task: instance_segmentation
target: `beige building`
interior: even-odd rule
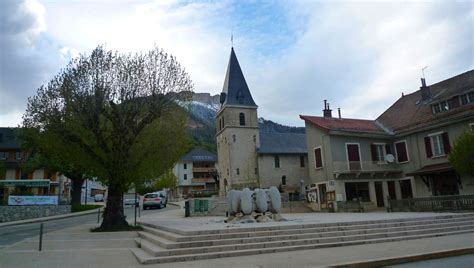
[[[423,78],[420,90],[403,96],[375,120],[346,119],[332,116],[329,104],[325,103],[324,116],[299,116],[305,121],[309,164],[310,189],[315,193],[318,205],[322,209],[327,208],[328,204],[337,204],[331,201],[341,201],[362,200],[366,209],[384,208],[388,204],[387,199],[399,199],[445,195],[474,194],[474,178],[468,174],[456,174],[447,157],[457,137],[463,132],[473,128],[474,124],[474,71],[467,72],[432,85],[427,86]]]
[[[257,111],[258,106],[255,104],[242,72],[233,48],[232,48],[221,98],[221,107],[216,116],[216,137],[219,167],[219,181],[220,195],[225,195],[229,189],[240,189],[246,187],[265,187],[276,186],[285,191],[292,191],[299,190],[308,176],[305,135],[297,133],[274,133],[260,132]]]

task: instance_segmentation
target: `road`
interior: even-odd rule
[[[4,247],[15,243],[27,238],[38,236],[40,223],[29,223],[31,224],[16,225],[12,226],[0,227],[0,250]],[[85,215],[48,221],[44,222],[44,231],[45,233],[71,227],[89,223],[97,223],[97,214]],[[142,210],[140,211],[141,215],[146,215],[177,208],[174,206],[168,206],[162,209]],[[127,219],[134,219],[134,210],[132,206],[125,206],[125,214],[127,215]]]

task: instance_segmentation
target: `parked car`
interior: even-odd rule
[[[96,194],[94,197],[94,201],[97,202],[104,202],[104,195],[102,194]]]
[[[138,207],[139,203],[139,197],[135,198],[137,199],[133,198],[128,198],[124,199],[124,205],[137,205]]]
[[[159,194],[159,196],[162,200],[162,203],[163,207],[166,207],[168,199],[167,198],[167,192],[165,191],[156,191],[158,192],[153,192]]]
[[[149,194],[145,194],[143,202],[143,210],[147,210],[145,209],[150,208],[156,207],[159,209],[166,205],[162,202],[164,202],[164,198],[160,197],[160,194],[158,193],[147,193]]]

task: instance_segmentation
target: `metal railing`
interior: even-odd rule
[[[461,211],[474,210],[474,195],[452,195],[450,196],[439,196],[419,198],[412,198],[397,200],[389,200],[389,206],[388,210],[392,212],[415,211],[413,212],[436,211]]]
[[[367,161],[334,161],[333,164],[333,169],[335,173],[361,172],[382,172],[397,171],[401,171],[397,164],[381,162]]]

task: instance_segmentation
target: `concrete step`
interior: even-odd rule
[[[324,233],[322,234],[341,231],[353,231],[371,229],[380,229],[400,227],[417,226],[429,225],[443,223],[452,223],[468,221],[474,222],[474,214],[468,217],[433,219],[419,219],[419,221],[409,221],[377,222],[373,222],[369,224],[360,224],[336,226],[316,227],[310,227],[306,228],[302,225],[283,226],[286,227],[292,227],[287,229],[271,230],[267,230],[260,228],[250,232],[247,227],[233,229],[231,233],[217,234],[209,234],[185,236],[171,232],[163,231],[153,227],[144,227],[145,230],[159,236],[164,232],[166,234],[165,238],[171,241],[180,242],[191,242],[215,240],[253,238],[260,237],[286,235],[292,235],[316,233]],[[203,246],[209,244],[201,244]]]
[[[414,230],[390,232],[382,231],[377,233],[350,235],[344,235],[332,237],[319,238],[303,238],[288,240],[272,240],[259,242],[227,244],[223,245],[207,246],[183,248],[169,249],[166,253],[162,250],[156,251],[146,251],[153,256],[163,256],[168,255],[172,256],[177,255],[207,253],[226,251],[252,249],[257,249],[279,247],[284,247],[320,243],[333,243],[347,241],[352,241],[376,239],[391,237],[411,236],[416,235],[422,235],[436,233],[450,232],[468,230],[474,232],[474,225],[472,222],[471,224],[451,227],[431,228],[420,230]],[[161,247],[162,244],[157,244],[155,238],[151,239],[149,238],[154,235],[140,236]]]
[[[209,259],[216,258],[231,257],[252,255],[261,254],[292,251],[331,247],[344,246],[363,244],[388,242],[406,240],[426,238],[449,235],[453,235],[474,232],[473,228],[467,230],[462,230],[458,231],[431,233],[419,235],[410,235],[378,238],[362,240],[344,241],[328,243],[314,243],[310,244],[281,247],[267,247],[259,249],[253,249],[249,248],[238,250],[233,250],[218,252],[200,253],[196,254],[188,253],[183,255],[155,257],[149,254],[141,248],[132,248],[131,250],[134,255],[141,264],[151,264],[158,263],[177,262]]]
[[[276,231],[287,230],[291,229],[298,230],[312,228],[335,228],[342,227],[349,228],[354,225],[370,225],[375,226],[379,224],[386,224],[386,226],[394,226],[411,222],[428,223],[431,221],[435,221],[447,219],[474,218],[474,213],[463,213],[461,214],[454,214],[426,217],[393,219],[344,222],[320,223],[297,224],[262,226],[243,227],[223,229],[205,230],[180,230],[172,227],[152,224],[144,222],[139,223],[145,226],[176,234],[183,236],[196,236],[196,239],[201,236],[208,235],[220,235],[229,236],[234,235],[238,237],[244,232],[255,233],[253,232]],[[329,231],[329,229],[321,229],[325,231]],[[233,237],[226,237],[231,238]]]
[[[320,231],[294,234],[283,234],[264,236],[247,237],[224,239],[205,240],[184,242],[175,242],[161,238],[154,238],[153,240],[160,240],[160,246],[167,249],[187,248],[196,247],[203,247],[223,245],[254,243],[258,243],[274,241],[293,240],[312,238],[339,237],[368,234],[394,232],[411,231],[427,229],[456,227],[474,224],[474,220],[462,220],[464,221],[440,223],[434,223],[412,226],[368,228],[355,230],[349,230],[326,232],[318,232]]]

